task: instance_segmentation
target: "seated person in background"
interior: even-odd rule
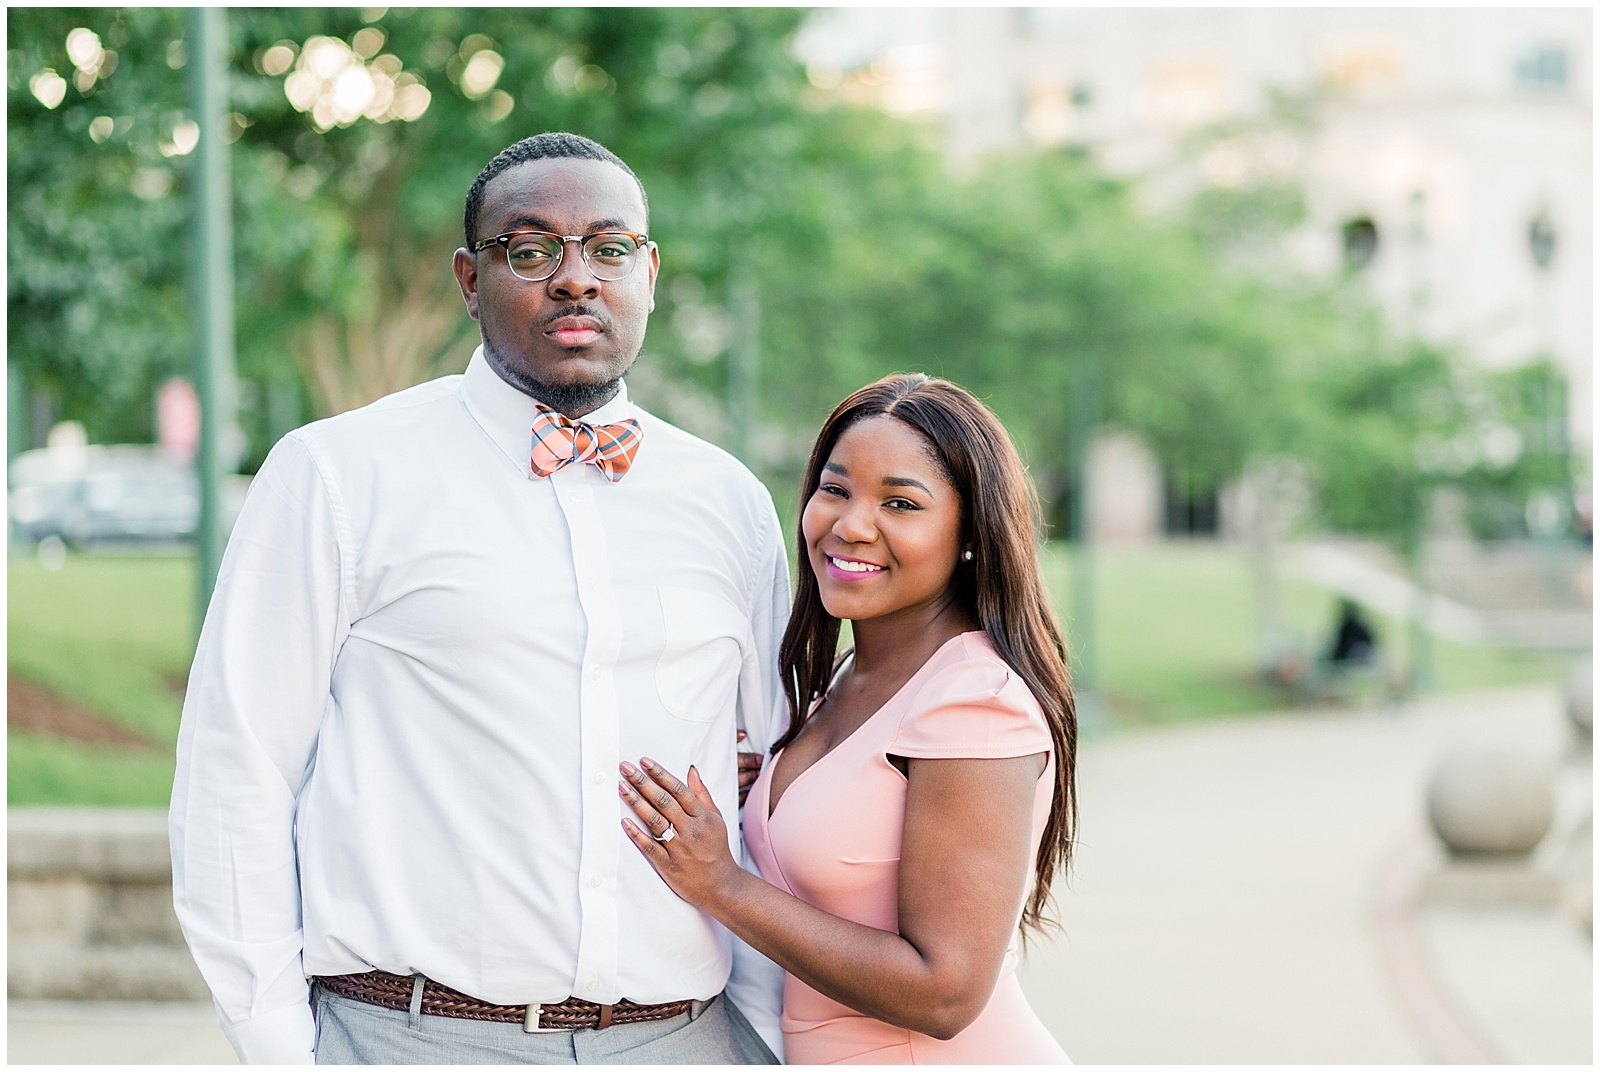
[[[1348,598],[1339,600],[1339,615],[1333,643],[1326,659],[1335,671],[1373,664],[1376,653],[1376,638],[1371,628],[1364,619],[1356,602]]]

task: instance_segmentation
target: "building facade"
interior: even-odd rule
[[[1567,434],[1580,451],[1592,447],[1593,335],[1592,12],[1586,8],[974,9],[835,9],[819,13],[796,43],[816,82],[870,94],[890,112],[931,117],[942,123],[950,166],[959,171],[993,151],[1070,146],[1088,153],[1110,173],[1136,178],[1153,209],[1204,184],[1231,187],[1290,177],[1305,191],[1307,218],[1284,242],[1283,257],[1310,272],[1357,271],[1397,328],[1458,349],[1476,362],[1499,369],[1550,356],[1568,379]],[[1309,124],[1274,123],[1284,101],[1296,102]],[[1196,151],[1193,135],[1225,127],[1239,132]],[[1120,510],[1119,534],[1143,510]]]

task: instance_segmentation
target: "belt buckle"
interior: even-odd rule
[[[527,1005],[523,1025],[523,1031],[530,1034],[537,1033],[559,1033],[569,1029],[558,1027],[543,1028],[539,1023],[542,1007],[538,1002]]]

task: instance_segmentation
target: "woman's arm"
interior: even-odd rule
[[[622,795],[648,829],[623,820],[628,835],[672,889],[816,990],[869,1016],[939,1038],[950,1038],[971,1023],[988,1003],[1031,876],[1031,821],[1035,786],[1047,759],[1041,754],[1007,759],[910,759],[898,898],[899,934],[844,920],[812,906],[741,870],[728,853],[726,827],[693,767],[687,784],[646,759],[644,772],[623,763]],[[656,841],[670,822],[676,833],[669,841]]]

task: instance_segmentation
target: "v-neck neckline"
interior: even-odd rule
[[[786,799],[797,783],[829,757],[840,751],[898,699],[913,683],[917,681],[948,647],[956,641],[984,631],[980,629],[960,633],[944,642],[895,692],[845,737],[796,774],[775,800],[771,795],[779,764],[787,749],[780,751],[773,761],[772,776],[769,780],[766,807],[766,817],[769,824],[781,800]],[[846,668],[842,665],[830,682],[828,690],[817,702],[817,707],[830,695]],[[854,651],[848,657],[849,665],[854,665]]]

